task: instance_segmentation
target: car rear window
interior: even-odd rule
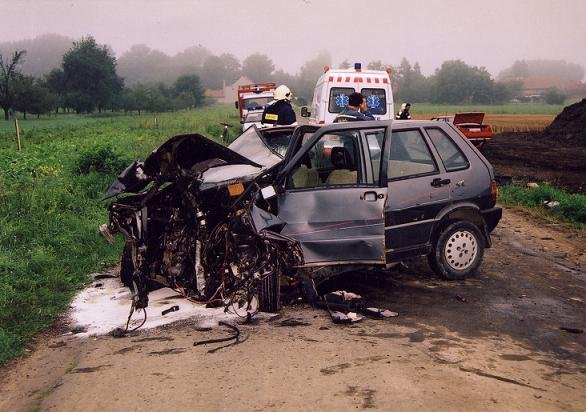
[[[388,164],[388,175],[390,179],[401,179],[435,173],[439,170],[421,132],[417,129],[412,130],[406,130],[394,131],[391,136],[390,157]]]

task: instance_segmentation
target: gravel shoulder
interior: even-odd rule
[[[367,408],[385,410],[586,410],[586,335],[559,328],[586,330],[586,240],[583,234],[570,232],[553,225],[538,224],[508,209],[493,236],[493,248],[488,250],[479,275],[463,282],[446,282],[431,273],[421,258],[385,276],[365,278],[363,274],[344,277],[329,285],[362,294],[370,303],[399,312],[399,317],[386,320],[367,320],[347,327],[332,324],[326,312],[299,305],[286,307],[278,318],[240,327],[244,342],[208,353],[222,344],[193,346],[194,342],[228,335],[222,326],[206,332],[198,330],[196,321],[184,321],[118,339],[108,336],[83,338],[61,334],[69,329],[63,322],[36,338],[29,355],[0,368],[0,410],[135,410],[147,408],[153,410],[310,410]]]

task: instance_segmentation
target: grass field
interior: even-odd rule
[[[196,132],[212,137],[221,135],[221,121],[239,126],[237,113],[232,106],[224,106],[157,116],[156,122],[154,116],[117,116],[112,118],[86,117],[68,117],[42,121],[23,122],[22,151],[15,150],[13,129],[4,123],[0,132],[0,249],[0,364],[9,359],[22,353],[23,346],[34,333],[51,324],[59,313],[67,307],[73,294],[88,281],[88,274],[117,264],[121,248],[108,245],[97,232],[99,224],[107,222],[106,204],[100,200],[117,173],[134,158],[144,159],[151,150],[171,135]],[[100,158],[96,153],[106,154],[109,159]]]
[[[532,209],[532,214],[545,219],[564,222],[574,226],[579,229],[586,229],[586,195],[569,193],[558,189],[547,184],[543,184],[536,188],[529,188],[524,185],[515,184],[503,186],[499,190],[499,201],[508,206],[526,208]],[[557,206],[549,208],[544,205],[545,202],[558,202]]]

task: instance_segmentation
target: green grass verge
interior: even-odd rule
[[[13,131],[7,126],[0,129],[0,267],[0,364],[22,353],[23,346],[32,335],[51,324],[68,305],[75,292],[88,282],[88,274],[110,267],[118,262],[122,243],[111,247],[98,233],[98,225],[108,221],[106,204],[100,199],[121,168],[135,158],[144,159],[152,149],[172,135],[197,132],[217,139],[222,131],[221,121],[233,124],[232,137],[236,136],[239,125],[238,112],[228,105],[168,114],[140,116],[88,117],[58,117],[46,122],[30,123],[24,130],[21,152],[15,150]]]
[[[528,207],[538,211],[546,216],[551,217],[564,222],[573,224],[577,227],[582,229],[586,227],[586,195],[569,193],[546,184],[543,184],[536,188],[529,188],[525,186],[517,185],[507,185],[500,188],[499,194],[499,198],[502,203],[508,206],[515,206]],[[559,205],[549,208],[545,206],[544,202],[559,202]]]
[[[523,103],[495,105],[450,105],[423,103],[413,103],[412,112],[417,113],[452,114],[459,112],[484,112],[488,114],[539,114],[556,115],[563,111],[564,105],[552,105],[533,103]]]

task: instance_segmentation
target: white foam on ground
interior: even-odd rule
[[[83,328],[87,331],[76,335],[82,337],[107,334],[117,327],[125,328],[131,304],[131,293],[127,287],[123,286],[118,278],[107,278],[96,281],[90,286],[78,293],[71,304],[71,323],[73,328]],[[200,327],[216,327],[219,321],[234,320],[238,316],[224,312],[224,308],[206,308],[203,304],[195,303],[183,298],[168,298],[179,295],[176,291],[168,288],[162,288],[149,293],[149,304],[147,308],[147,322],[139,329],[149,329],[181,320],[196,318]],[[139,325],[145,316],[141,309],[133,314],[129,329]],[[171,312],[163,316],[160,312],[175,305],[180,307],[178,311]],[[94,285],[101,283],[100,288]]]

